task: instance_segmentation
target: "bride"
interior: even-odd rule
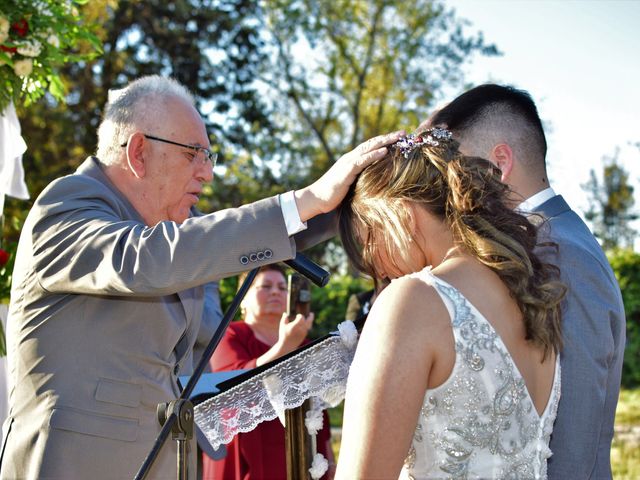
[[[536,257],[536,226],[506,206],[508,189],[500,180],[500,172],[487,160],[462,155],[447,129],[430,129],[418,137],[401,138],[385,158],[365,168],[340,209],[341,239],[354,266],[374,277],[394,279],[376,301],[365,324],[348,380],[341,448],[336,479],[503,478],[546,478],[546,462],[551,453],[548,446],[560,393],[559,351],[562,345],[559,305],[566,289],[557,280],[557,269]]]

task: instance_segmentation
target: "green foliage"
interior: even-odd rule
[[[609,260],[618,280],[621,289],[626,315],[626,335],[627,335],[622,376],[622,385],[627,388],[640,386],[640,254],[632,251],[619,249],[609,252]]]
[[[309,336],[316,338],[335,330],[338,324],[344,321],[348,301],[351,294],[358,293],[373,288],[373,283],[369,280],[361,278],[354,278],[348,275],[340,276],[336,275],[331,277],[330,281],[324,288],[312,287],[312,309],[315,314],[314,325]]]
[[[342,0],[327,2],[308,0],[272,0],[263,4],[263,30],[270,61],[264,63],[258,79],[264,83],[288,140],[286,151],[279,152],[285,179],[303,172],[312,179],[322,172],[342,154],[371,136],[405,127],[415,127],[426,118],[434,98],[444,84],[459,85],[462,77],[461,65],[476,53],[491,55],[498,53],[494,46],[485,44],[482,36],[470,37],[463,35],[460,23],[443,3],[427,0],[411,2],[380,0],[361,2]]]
[[[101,45],[98,39],[84,21],[75,4],[84,4],[87,0],[77,0],[73,2],[58,0],[15,0],[11,2],[0,1],[0,113],[12,101],[17,104],[24,99],[27,106],[48,92],[59,101],[64,101],[66,92],[59,74],[60,67],[66,63],[82,61],[94,57],[101,52]]]
[[[295,188],[313,181],[342,155],[370,137],[402,128],[413,129],[426,119],[443,85],[462,86],[462,65],[475,54],[496,55],[498,50],[492,45],[487,45],[481,35],[471,37],[464,35],[460,22],[444,2],[425,0],[412,2],[381,0],[361,1],[271,0],[262,4],[262,28],[266,51],[270,53],[260,69],[258,79],[265,87],[267,101],[276,115],[274,121],[282,135],[283,143],[272,153],[278,164],[281,184]],[[332,263],[321,251],[314,254],[325,263]]]
[[[632,211],[634,200],[633,196],[634,188],[629,182],[629,174],[618,161],[619,150],[618,148],[613,156],[603,158],[604,163],[601,183],[592,169],[590,173],[590,179],[583,187],[589,194],[590,205],[589,209],[585,214],[586,219],[593,223],[594,233],[602,242],[603,248],[607,250],[618,247],[623,248],[632,248],[636,233],[630,223],[638,218],[637,214]]]

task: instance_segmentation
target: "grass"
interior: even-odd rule
[[[640,479],[640,388],[634,389],[622,389],[620,395],[616,413],[615,425],[616,429],[611,451],[612,472],[614,480],[633,480]],[[343,403],[329,410],[330,423],[332,428],[340,428],[342,424],[343,412]],[[332,447],[337,461],[340,445],[340,436],[334,435],[332,439]]]
[[[613,478],[617,480],[634,480],[640,478],[640,448],[638,444],[631,444],[628,442],[620,442],[614,438],[611,451],[611,455]]]
[[[616,412],[615,429],[615,433],[611,451],[611,457],[613,478],[617,480],[628,480],[640,478],[640,388],[632,390],[623,389],[620,393],[618,406]]]
[[[620,393],[618,406],[616,412],[616,424],[625,425],[640,425],[640,388],[632,390],[622,389]]]

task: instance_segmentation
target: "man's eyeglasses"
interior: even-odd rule
[[[189,149],[195,151],[196,153],[191,161],[194,162],[198,160],[201,162],[199,163],[203,165],[209,160],[214,168],[217,161],[218,154],[213,152],[206,148],[194,145],[184,144],[169,140],[145,134],[143,134],[146,139],[152,140],[161,142]],[[125,142],[119,146],[126,148],[127,142]],[[202,157],[198,155],[200,152],[204,153]]]

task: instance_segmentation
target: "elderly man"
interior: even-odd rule
[[[385,154],[385,145],[398,139],[397,133],[374,138],[339,159],[325,175],[306,188],[237,208],[202,216],[191,215],[205,182],[212,181],[215,156],[210,150],[206,129],[189,93],[175,81],[152,75],[131,83],[107,104],[99,132],[98,156],[87,159],[74,174],[55,181],[42,192],[25,222],[17,252],[7,333],[11,394],[1,462],[0,478],[111,479],[133,478],[160,430],[155,411],[158,403],[173,400],[179,393],[175,378],[182,369],[189,369],[190,356],[206,307],[205,284],[268,263],[291,259],[299,249],[332,235],[334,226],[330,216],[321,215],[335,208],[362,167]],[[169,440],[150,473],[150,478],[175,478],[175,445]]]
[[[487,158],[502,170],[502,180],[512,188],[514,206],[524,213],[536,213],[546,220],[541,232],[558,245],[558,254],[549,260],[559,266],[562,280],[568,287],[566,300],[563,306],[563,330],[564,348],[561,354],[562,392],[550,445],[553,454],[548,463],[549,479],[611,479],[610,451],[614,430],[614,420],[620,385],[625,339],[625,314],[619,287],[605,255],[586,225],[571,209],[561,195],[557,195],[548,183],[545,160],[547,146],[543,128],[535,104],[528,93],[508,86],[488,84],[476,87],[462,94],[432,116],[426,125],[446,125],[460,143],[460,150],[465,154]]]

